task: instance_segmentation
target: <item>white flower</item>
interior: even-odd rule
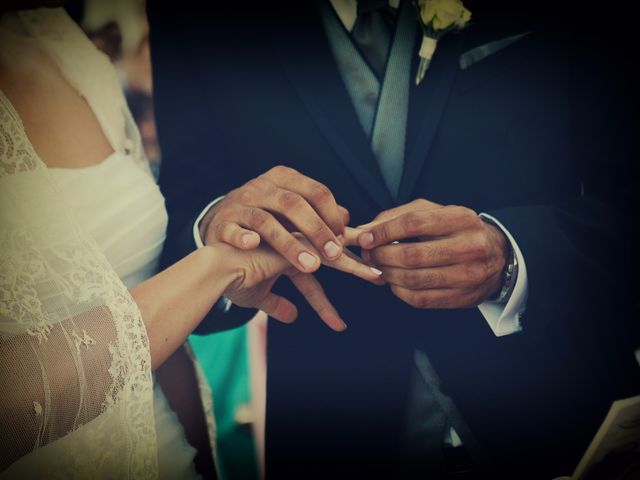
[[[453,28],[463,28],[469,21],[471,17],[471,12],[465,8],[461,0],[418,0],[417,3],[420,15],[420,19],[426,31],[430,30],[434,33],[433,38],[438,38],[436,35],[440,32],[446,31]],[[428,36],[432,36],[427,33]]]
[[[423,39],[419,53],[420,61],[416,78],[416,84],[420,84],[424,77],[436,48],[438,39],[449,31],[463,29],[471,19],[471,12],[465,8],[461,0],[414,0],[414,3],[419,13],[419,20],[423,28]]]

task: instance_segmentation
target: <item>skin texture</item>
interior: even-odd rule
[[[477,306],[499,289],[501,284],[501,273],[507,260],[509,244],[503,233],[494,226],[482,221],[473,210],[459,206],[443,206],[423,199],[419,199],[402,206],[381,213],[371,223],[358,227],[357,232],[350,232],[349,239],[352,243],[357,237],[358,244],[366,251],[363,255],[371,264],[383,271],[383,278],[397,297],[416,308],[468,308]]]
[[[208,212],[199,228],[206,244],[227,243],[242,249],[253,249],[263,240],[301,272],[308,274],[320,266],[321,258],[304,245],[291,231],[299,231],[319,252],[329,242],[339,242],[342,254],[336,258],[351,254],[343,247],[358,246],[363,248],[363,257],[375,270],[383,272],[382,278],[374,281],[378,284],[386,282],[399,299],[417,308],[470,308],[482,303],[500,288],[502,271],[507,260],[509,244],[501,230],[482,221],[474,211],[460,206],[445,206],[421,199],[381,213],[371,222],[356,229],[347,227],[348,213],[338,205],[330,191],[323,185],[290,168],[278,166],[231,192]],[[314,259],[313,264],[305,264],[299,260],[306,255]],[[325,262],[332,259],[324,252]],[[306,291],[297,282],[293,280],[301,291]],[[309,284],[316,281],[302,277]]]
[[[342,244],[338,236],[343,234],[349,219],[348,211],[337,204],[332,192],[324,185],[288,167],[277,166],[227,194],[224,199],[211,209],[200,224],[200,232],[206,244],[225,242],[242,249],[251,249],[256,247],[260,241],[266,242],[301,272],[314,272],[321,264],[320,256],[311,251],[292,235],[291,230],[298,231],[306,237],[325,260],[334,260],[342,256]]]

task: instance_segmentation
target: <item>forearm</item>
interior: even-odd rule
[[[153,370],[155,369],[179,347],[207,314],[223,293],[229,284],[235,280],[239,274],[226,260],[221,248],[208,246],[196,251],[133,289],[131,293],[141,312],[148,333]]]

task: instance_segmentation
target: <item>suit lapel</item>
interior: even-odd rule
[[[414,77],[418,64],[418,49],[420,45],[421,33],[419,33],[415,45],[413,63],[411,68],[412,76],[409,98],[409,110],[407,126],[407,133],[404,170],[399,191],[398,200],[401,204],[411,200],[416,184],[432,143],[449,96],[453,81],[459,69],[458,61],[462,46],[462,35],[450,34],[442,38],[438,43],[438,47],[423,81],[419,86],[415,85]]]
[[[284,24],[285,28],[278,28],[273,38],[275,47],[283,64],[284,70],[299,97],[321,131],[347,169],[356,180],[382,209],[387,209],[393,206],[394,202],[387,188],[367,139],[360,124],[329,47],[318,13],[310,2],[302,2],[298,5],[305,13],[297,12],[296,18]]]

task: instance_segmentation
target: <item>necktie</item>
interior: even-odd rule
[[[383,78],[395,20],[395,12],[388,4],[388,0],[358,0],[357,7],[357,11],[358,15],[351,34],[353,41],[359,48],[362,54],[379,78]]]

